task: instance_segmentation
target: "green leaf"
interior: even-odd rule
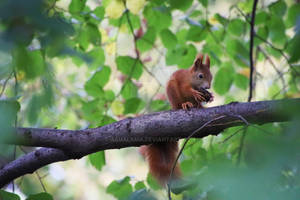
[[[226,38],[225,41],[225,45],[227,49],[227,52],[230,54],[231,58],[235,60],[239,66],[246,67],[250,66],[249,65],[248,55],[249,55],[248,49],[245,47],[243,43],[236,39],[232,38]]]
[[[128,56],[118,56],[116,59],[117,68],[124,74],[130,77],[132,77],[136,79],[139,79],[142,74],[143,70],[143,67],[141,61]]]
[[[178,41],[177,40],[176,36],[168,29],[165,29],[160,32],[160,37],[164,46],[169,49],[171,49],[175,47]]]
[[[91,44],[95,44],[93,45],[97,46],[101,45],[101,35],[97,26],[91,23],[86,23],[88,24],[83,25],[79,32],[79,33],[76,39],[78,42],[80,46],[83,50],[86,50],[89,46]]]
[[[197,42],[199,42],[203,40],[205,40],[206,37],[208,33],[206,29],[207,28],[196,26],[191,26],[187,33],[186,40]]]
[[[270,17],[267,12],[263,11],[261,11],[257,13],[255,19],[255,25],[259,25],[267,23],[266,22]]]
[[[103,121],[103,113],[106,108],[103,106],[105,106],[105,102],[104,100],[96,99],[91,101],[85,102],[82,103],[82,109],[84,118],[90,122],[97,122],[101,121],[101,118]]]
[[[94,127],[104,126],[108,124],[110,124],[115,122],[118,121],[113,118],[109,116],[105,115],[104,115],[100,122],[101,123],[99,123]]]
[[[171,8],[175,9],[179,9],[180,10],[185,11],[192,5],[193,1],[194,0],[183,0],[185,1],[179,0],[170,0],[170,2]]]
[[[97,170],[101,171],[102,167],[106,164],[105,153],[105,151],[101,151],[91,154],[88,155],[89,160],[93,167],[94,166]]]
[[[222,95],[226,94],[229,90],[233,81],[234,75],[235,73],[233,68],[230,63],[225,63],[218,71],[215,76],[213,84],[214,89],[218,94]]]
[[[283,46],[285,44],[286,40],[285,30],[285,26],[283,22],[282,18],[275,16],[274,15],[271,19],[271,21],[269,21],[267,25],[269,29],[269,35],[273,43],[279,44],[279,45]]]
[[[1,189],[0,190],[0,199],[3,200],[20,200],[20,197],[17,195],[13,193],[8,192]]]
[[[187,35],[188,31],[187,29],[180,29],[180,30],[176,32],[176,35],[178,44],[184,45],[186,42]]]
[[[147,4],[149,5],[145,6],[143,14],[146,19],[149,26],[155,27],[158,32],[160,32],[160,30],[167,28],[171,25],[172,21],[172,17],[170,12],[167,7],[162,6],[158,8],[151,6],[151,4]]]
[[[121,92],[122,97],[125,99],[129,99],[133,97],[136,97],[137,96],[137,92],[138,90],[136,86],[132,81],[128,80],[125,84],[123,90]]]
[[[241,74],[236,74],[234,80],[234,84],[238,87],[244,90],[246,90],[248,87],[248,82],[249,82],[247,77]]]
[[[245,24],[246,26],[245,22],[239,19],[233,19],[233,21],[232,19],[228,25],[227,30],[232,34],[240,37],[242,35],[245,33]]]
[[[217,12],[214,16],[214,18],[216,18],[218,22],[222,24],[224,27],[228,22],[228,20],[224,17],[222,16],[218,13]]]
[[[105,57],[104,50],[100,47],[95,47],[95,48],[88,52],[88,57],[89,55],[92,59],[92,63],[91,66],[95,68],[97,68],[103,65],[105,61]]]
[[[156,198],[149,192],[144,188],[133,192],[130,197],[129,200],[156,200]]]
[[[95,97],[102,97],[104,94],[103,88],[108,81],[110,76],[111,72],[110,68],[106,66],[103,66],[100,70],[95,72],[91,78],[85,83],[84,87],[87,93],[92,96]]]
[[[267,41],[268,40],[268,36],[269,32],[267,27],[265,26],[262,27],[261,25],[258,29],[257,34],[257,35]],[[255,37],[254,40],[254,44],[256,45],[258,45],[264,42],[259,38]]]
[[[105,14],[105,10],[103,6],[98,6],[98,8],[97,6],[93,12],[101,21],[103,19]]]
[[[130,12],[129,13],[129,19],[134,30],[140,28],[141,24],[140,23],[140,17],[137,15],[135,15]],[[124,22],[126,25],[127,23],[128,30],[132,31],[130,29],[130,25],[128,23],[127,17],[125,21]],[[118,22],[119,24],[119,21]]]
[[[128,176],[123,179],[118,181],[114,181],[109,184],[106,190],[107,192],[107,193],[111,194],[115,197],[120,200],[123,200],[128,199],[128,198],[133,191],[131,184],[129,183],[130,179]]]
[[[69,5],[69,10],[71,14],[80,14],[80,12],[84,9],[86,1],[87,0],[72,0],[70,4]]]
[[[45,63],[44,59],[40,50],[38,50],[30,51],[23,47],[18,47],[13,54],[13,59],[15,67],[21,71],[25,73],[26,78],[31,79],[36,77],[42,74],[45,70]]]
[[[187,46],[182,46],[180,45],[175,48],[176,49],[171,49],[167,51],[166,60],[166,64],[169,65],[177,65],[181,68],[186,68],[190,67],[193,63],[194,60],[197,53],[197,51],[194,45],[190,44]]]
[[[106,90],[104,96],[105,94],[105,99],[108,101],[112,102],[115,98],[115,93],[111,90]]]
[[[197,0],[205,7],[209,6],[208,5],[208,0]]]
[[[122,102],[117,100],[116,100],[114,101],[113,101],[111,105],[111,109],[114,115],[118,116],[123,114],[124,110],[124,107]]]
[[[147,182],[151,189],[152,188],[154,190],[159,190],[161,188],[157,181],[156,181],[150,173],[148,173],[147,178]]]
[[[134,189],[136,190],[140,190],[146,188],[146,187],[143,181],[139,181],[135,184]]]
[[[286,12],[287,6],[285,2],[283,1],[285,0],[279,0],[275,2],[274,2],[268,6],[268,7],[272,14],[278,16],[282,16],[280,17],[284,16],[285,12]]]
[[[156,37],[156,33],[155,28],[151,27],[148,27],[147,31],[142,37],[137,40],[137,48],[142,52],[148,51],[149,50],[153,47]]]
[[[88,33],[89,41],[95,45],[101,45],[101,35],[98,28],[95,24],[89,23],[88,23],[82,28],[85,28]]]
[[[144,102],[139,98],[135,97],[133,98],[127,99],[125,103],[125,109],[124,114],[134,113],[138,113],[140,110],[144,108],[145,104],[145,102]]]
[[[155,101],[151,101],[150,106],[151,111],[155,112],[164,111],[162,110],[167,110],[169,109],[169,105],[166,101],[160,100],[153,100]]]
[[[296,21],[300,15],[300,4],[298,3],[299,4],[295,4],[291,6],[288,10],[288,12],[286,22],[287,28],[292,28],[290,27],[295,26],[296,22]]]
[[[43,103],[41,95],[37,94],[34,94],[31,98],[28,104],[27,109],[27,119],[29,123],[34,124],[35,124],[38,118],[38,114],[39,114],[43,106]]]
[[[53,200],[53,198],[49,193],[43,192],[41,193],[29,195],[27,199],[25,200]]]
[[[289,61],[290,63],[294,63],[300,60],[300,55],[299,51],[300,43],[300,32],[294,36],[289,42],[288,46],[287,51],[288,52],[290,56]]]

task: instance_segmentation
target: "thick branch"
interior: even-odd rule
[[[40,147],[49,147],[39,149],[24,156],[4,166],[0,171],[0,187],[25,174],[30,173],[48,164],[69,159],[78,159],[88,154],[102,150],[130,147],[131,146],[138,146],[155,142],[166,141],[187,137],[195,130],[207,122],[218,117],[225,116],[206,126],[198,133],[192,137],[202,138],[210,134],[216,134],[227,128],[244,124],[241,118],[236,117],[241,116],[251,124],[262,124],[272,122],[281,122],[289,120],[290,116],[283,112],[287,106],[298,106],[300,103],[300,99],[291,99],[289,100],[283,100],[252,102],[248,103],[236,103],[204,109],[193,109],[190,111],[179,110],[175,111],[165,111],[122,120],[102,127],[92,129],[78,130],[41,129],[33,128],[18,128],[14,137],[6,140],[6,143]]]

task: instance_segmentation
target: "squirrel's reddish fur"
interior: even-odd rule
[[[172,109],[184,109],[186,110],[193,107],[202,108],[201,102],[205,101],[204,95],[197,91],[201,88],[207,89],[210,88],[212,77],[210,70],[210,60],[208,56],[206,58],[205,63],[203,63],[203,55],[199,54],[196,58],[193,65],[188,69],[181,69],[174,72],[168,81],[166,91],[169,101],[171,105]],[[174,171],[172,177],[170,177],[173,165],[176,159],[178,151],[178,142],[171,141],[173,142],[164,142],[154,143],[146,146],[142,146],[140,149],[141,154],[146,158],[149,164],[149,170],[153,177],[157,179],[159,183],[163,186],[165,186],[169,179],[177,179],[181,177],[181,173],[178,162]]]

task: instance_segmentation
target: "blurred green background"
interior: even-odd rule
[[[68,129],[79,129],[102,126],[127,117],[170,109],[164,91],[167,79],[177,68],[187,68],[191,66],[197,53],[201,52],[210,56],[213,81],[214,102],[208,104],[207,107],[219,105],[235,101],[247,101],[249,91],[249,37],[251,14],[253,1],[189,0],[57,0],[0,0],[0,139],[9,136],[14,126]],[[300,199],[300,111],[293,108],[291,115],[295,116],[292,122],[267,124],[261,126],[237,127],[231,128],[216,136],[208,136],[201,140],[191,139],[180,158],[181,166],[185,179],[193,185],[176,195],[172,195],[173,199],[197,200],[284,199]],[[7,186],[5,190],[13,194],[0,190],[0,199],[55,199],[59,200],[108,199],[167,199],[167,192],[158,186],[148,173],[147,166],[135,147],[95,153],[78,160],[55,163],[45,167],[32,174],[17,179],[14,183]],[[255,71],[254,76],[254,100],[264,100],[300,97],[300,63],[300,4],[295,0],[260,0],[256,12],[254,48]],[[0,144],[0,166],[32,150],[32,148]]]

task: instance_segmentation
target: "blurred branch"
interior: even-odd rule
[[[287,87],[284,77],[283,78],[283,73],[278,69],[273,61],[263,49],[259,46],[258,45],[258,49],[264,56],[271,65],[278,75],[278,76],[282,82],[283,88],[287,88]]]
[[[201,138],[210,135],[217,135],[225,129],[231,127],[245,124],[244,119],[250,124],[261,124],[273,122],[281,122],[290,120],[293,117],[291,113],[286,114],[287,106],[293,106],[297,107],[300,103],[300,98],[296,99],[264,101],[241,103],[233,103],[226,105],[202,109],[192,109],[189,111],[180,110],[159,112],[141,116],[134,118],[129,118],[104,126],[92,129],[78,130],[66,130],[39,128],[18,128],[15,133],[9,134],[13,137],[3,139],[2,141],[9,144],[17,144],[26,146],[45,147],[50,148],[41,148],[27,154],[7,164],[0,169],[0,188],[13,180],[28,173],[32,173],[43,166],[56,162],[72,159],[78,159],[95,152],[108,149],[117,149],[148,144],[155,142],[173,140],[190,137],[191,133],[208,122],[221,116],[225,117],[211,123],[192,136],[196,138]],[[294,108],[293,112],[298,112]],[[238,119],[236,116],[242,116]]]
[[[0,98],[2,96],[5,90],[7,84],[14,72],[11,72],[10,74],[4,82],[2,88],[1,92],[0,93]]]
[[[255,30],[254,32],[255,19],[257,4],[258,0],[254,0],[253,5],[251,18],[250,25],[250,52],[249,56],[250,62],[250,72],[249,87],[249,91],[248,102],[250,102],[252,98],[253,94],[253,75],[254,69],[253,52],[254,40]]]
[[[288,56],[284,53],[284,49],[281,49],[276,47],[270,42],[259,35],[255,32],[254,31],[254,36],[269,46],[274,50],[278,51],[283,57],[286,61],[289,66],[293,71],[293,72],[299,76],[300,74],[297,70],[295,70],[293,65],[289,62],[289,60]],[[238,6],[235,6],[235,7],[244,18],[245,18],[246,22],[250,23],[251,25],[251,23],[248,18],[243,12],[243,11],[238,8]]]

